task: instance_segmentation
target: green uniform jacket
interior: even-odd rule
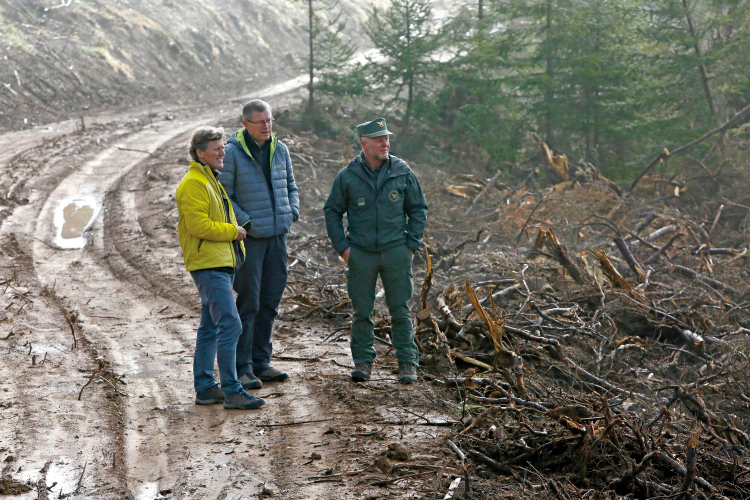
[[[398,157],[391,155],[382,168],[386,168],[386,172],[379,176],[379,186],[368,172],[362,153],[338,173],[324,207],[328,235],[337,252],[341,253],[350,246],[368,252],[378,252],[404,244],[415,253],[421,244],[428,208],[420,185],[415,175],[406,163]],[[349,225],[345,233],[343,225],[343,216],[346,212]]]
[[[188,271],[216,268],[237,268],[244,259],[244,244],[235,241],[238,235],[237,223],[227,195],[209,167],[191,160],[190,168],[181,181],[176,191],[176,200],[178,211],[178,232],[185,265]]]

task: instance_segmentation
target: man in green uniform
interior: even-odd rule
[[[372,364],[375,358],[373,312],[378,274],[384,286],[386,302],[392,319],[392,338],[399,364],[399,382],[412,383],[417,380],[418,350],[415,344],[410,311],[407,304],[413,293],[412,270],[412,257],[421,244],[428,209],[420,184],[410,167],[398,157],[389,154],[389,132],[383,117],[357,126],[362,152],[346,167],[339,172],[334,182],[324,208],[328,235],[334,247],[348,265],[347,286],[354,312],[351,329],[351,347],[355,368],[351,374],[353,381],[366,381],[370,379]],[[343,225],[343,216],[346,212],[348,221],[347,231]]]

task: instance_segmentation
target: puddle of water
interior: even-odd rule
[[[87,195],[83,195],[61,201],[54,214],[55,236],[53,243],[61,248],[68,249],[73,249],[82,248],[86,245],[87,241],[84,235],[85,231],[89,228],[96,218],[100,209],[100,204],[94,196]]]
[[[55,484],[51,493],[58,495],[67,495],[75,491],[82,469],[82,463],[81,466],[73,464],[71,458],[66,456],[61,456],[54,459],[47,470],[46,479],[46,484],[48,488]],[[24,471],[16,478],[21,481],[28,481],[36,483],[40,477],[41,469],[32,469]]]
[[[137,354],[133,352],[129,351],[123,351],[122,355],[124,363],[128,368],[128,375],[132,376],[138,374],[142,371],[141,367],[139,363],[139,358]]]
[[[138,490],[135,496],[135,500],[153,500],[157,498],[164,498],[159,494],[158,487],[158,482],[146,482],[138,488]]]
[[[40,363],[46,352],[48,358],[52,355],[66,354],[71,351],[71,346],[63,344],[54,344],[32,343],[31,346],[32,348],[30,354],[38,356],[37,363]],[[60,330],[51,330],[55,332]]]

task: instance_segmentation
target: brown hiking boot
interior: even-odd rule
[[[371,373],[372,367],[372,362],[365,362],[361,363],[355,364],[355,369],[351,373],[352,380],[356,382],[365,382],[370,380]]]
[[[399,382],[403,384],[409,384],[413,383],[417,381],[417,367],[415,364],[407,362],[399,362]]]

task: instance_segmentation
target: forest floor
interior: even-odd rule
[[[176,231],[175,189],[187,167],[186,146],[190,130],[202,123],[225,124],[230,131],[236,127],[240,100],[225,105],[227,110],[165,107],[58,123],[0,136],[4,191],[0,237],[4,311],[0,331],[3,362],[0,366],[0,457],[3,469],[0,494],[15,498],[258,498],[272,494],[277,498],[412,498],[428,494],[407,480],[385,489],[368,485],[385,476],[371,464],[393,444],[406,445],[411,459],[437,464],[445,458],[440,450],[441,432],[429,427],[393,425],[409,419],[413,412],[429,415],[442,390],[426,384],[396,385],[394,356],[382,354],[370,384],[353,384],[349,377],[350,355],[346,341],[326,342],[331,326],[319,318],[289,322],[282,319],[292,305],[284,305],[275,330],[275,365],[291,374],[289,380],[254,391],[268,403],[257,411],[228,411],[218,406],[198,406],[193,403],[192,354],[200,301],[182,263]],[[309,229],[322,230],[319,222],[298,224],[288,240],[292,249]],[[297,169],[304,203],[312,202],[305,170]],[[79,231],[89,218],[93,221],[83,235],[85,247],[74,249]],[[287,141],[293,151],[301,151],[291,136]],[[330,265],[342,268],[332,252]],[[259,93],[267,97],[284,86]]]
[[[0,136],[2,203],[0,207],[0,353],[0,494],[9,498],[176,499],[448,498],[450,484],[457,498],[603,498],[675,495],[681,486],[698,495],[750,498],[748,343],[747,193],[744,166],[667,180],[652,175],[635,194],[620,195],[602,183],[579,181],[550,185],[541,178],[522,185],[497,183],[476,199],[489,180],[470,176],[454,177],[432,165],[412,165],[423,184],[430,208],[425,252],[416,256],[414,313],[427,308],[438,322],[417,325],[423,363],[418,384],[396,384],[396,359],[389,345],[387,309],[380,297],[375,315],[380,338],[373,379],[365,384],[351,382],[347,329],[350,312],[344,284],[344,266],[326,239],[321,209],[334,176],[357,151],[352,143],[326,140],[289,127],[281,112],[290,101],[275,89],[262,92],[281,117],[275,132],[291,148],[303,213],[289,236],[289,285],[274,332],[274,364],[291,377],[253,392],[267,401],[258,411],[232,411],[193,404],[192,357],[200,300],[183,266],[176,230],[175,189],[187,167],[186,145],[190,131],[200,124],[218,124],[234,131],[241,99],[211,108],[164,106],[61,122]],[[626,239],[641,263],[658,250],[673,264],[700,271],[701,278],[679,278],[658,258],[638,279],[610,243],[617,232],[643,235]],[[561,244],[574,248],[590,276],[575,281],[552,252],[554,236],[535,239],[540,230],[554,230]],[[589,251],[603,247],[627,282],[614,283]],[[482,315],[472,314],[471,289],[481,298],[495,294]],[[682,198],[667,194],[692,182]],[[650,238],[647,232],[672,225],[676,227]],[[691,445],[698,479],[691,479]],[[594,223],[609,224],[610,234]]]

